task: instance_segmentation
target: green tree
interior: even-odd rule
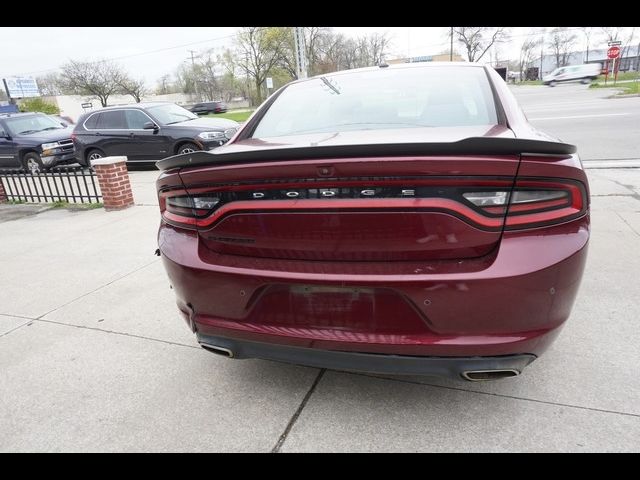
[[[262,85],[274,67],[281,61],[285,52],[291,29],[290,27],[243,27],[236,39],[236,50],[237,64],[246,76],[251,79],[255,87],[255,100],[257,104],[261,103],[263,98]]]

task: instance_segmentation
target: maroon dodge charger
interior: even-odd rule
[[[570,314],[583,273],[589,236],[589,186],[575,147],[532,128],[501,77],[492,68],[470,63],[392,65],[339,72],[292,82],[272,95],[223,148],[169,157],[157,163],[162,173],[156,182],[162,218],[158,237],[159,249],[182,315],[203,348],[228,357],[268,359],[325,368],[367,372],[445,376],[473,380],[488,380],[518,375],[551,344]]]

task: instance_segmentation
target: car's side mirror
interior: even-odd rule
[[[1,128],[0,130],[0,138],[4,138],[9,139],[11,138],[9,134],[3,130]]]
[[[148,121],[150,122],[146,122],[143,126],[143,129],[148,130],[156,130],[159,128],[154,122]]]

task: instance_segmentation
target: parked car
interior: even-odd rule
[[[326,368],[393,374],[441,375],[475,381],[517,376],[553,342],[570,314],[584,269],[589,235],[589,185],[575,148],[530,126],[505,82],[492,68],[472,63],[433,62],[350,70],[292,82],[264,104],[227,145],[213,151],[173,156],[157,163],[162,172],[157,183],[161,219],[158,238],[159,251],[183,317],[204,349],[228,357],[269,359]]]
[[[585,84],[589,83],[600,75],[602,67],[600,63],[591,63],[587,64],[561,67],[556,69],[543,78],[543,84],[553,87],[557,85],[557,83],[564,82],[579,81]]]
[[[140,103],[123,106],[109,107],[83,114],[79,119],[72,136],[76,149],[77,160],[84,165],[89,165],[91,161],[107,156],[127,156],[129,163],[145,163],[154,162],[169,155],[189,153],[199,150],[210,150],[226,143],[235,132],[238,126],[236,122],[226,119],[200,118],[182,107],[172,103],[156,102],[158,103]]]
[[[41,113],[5,113],[0,115],[0,168],[22,168],[33,173],[62,164],[75,163],[74,145],[71,138],[72,128],[63,126],[51,116]]]
[[[194,113],[201,115],[212,113],[223,113],[227,112],[227,107],[225,103],[220,101],[214,102],[208,102],[198,103],[193,106],[190,110]]]

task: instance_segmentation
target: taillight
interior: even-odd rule
[[[220,197],[213,195],[205,195],[192,197],[185,194],[176,194],[172,192],[160,192],[160,206],[161,212],[170,223],[182,226],[196,226],[198,219],[208,216],[216,207],[220,201]]]
[[[532,228],[560,223],[576,218],[586,213],[588,202],[585,186],[576,180],[536,178],[521,178],[517,180],[494,178],[432,178],[418,179],[357,179],[342,181],[289,181],[243,185],[218,185],[195,187],[190,190],[191,196],[183,189],[160,191],[159,196],[160,210],[167,223],[186,228],[208,228],[225,216],[240,211],[261,211],[274,213],[283,211],[374,210],[397,210],[439,211],[453,215],[480,229],[494,231]]]
[[[561,223],[583,215],[586,211],[587,201],[585,188],[578,182],[567,180],[560,180],[532,179],[530,180],[518,180],[511,192],[504,190],[464,192],[463,197],[484,212],[491,215],[503,215],[507,209],[505,224],[505,229],[522,229]]]

